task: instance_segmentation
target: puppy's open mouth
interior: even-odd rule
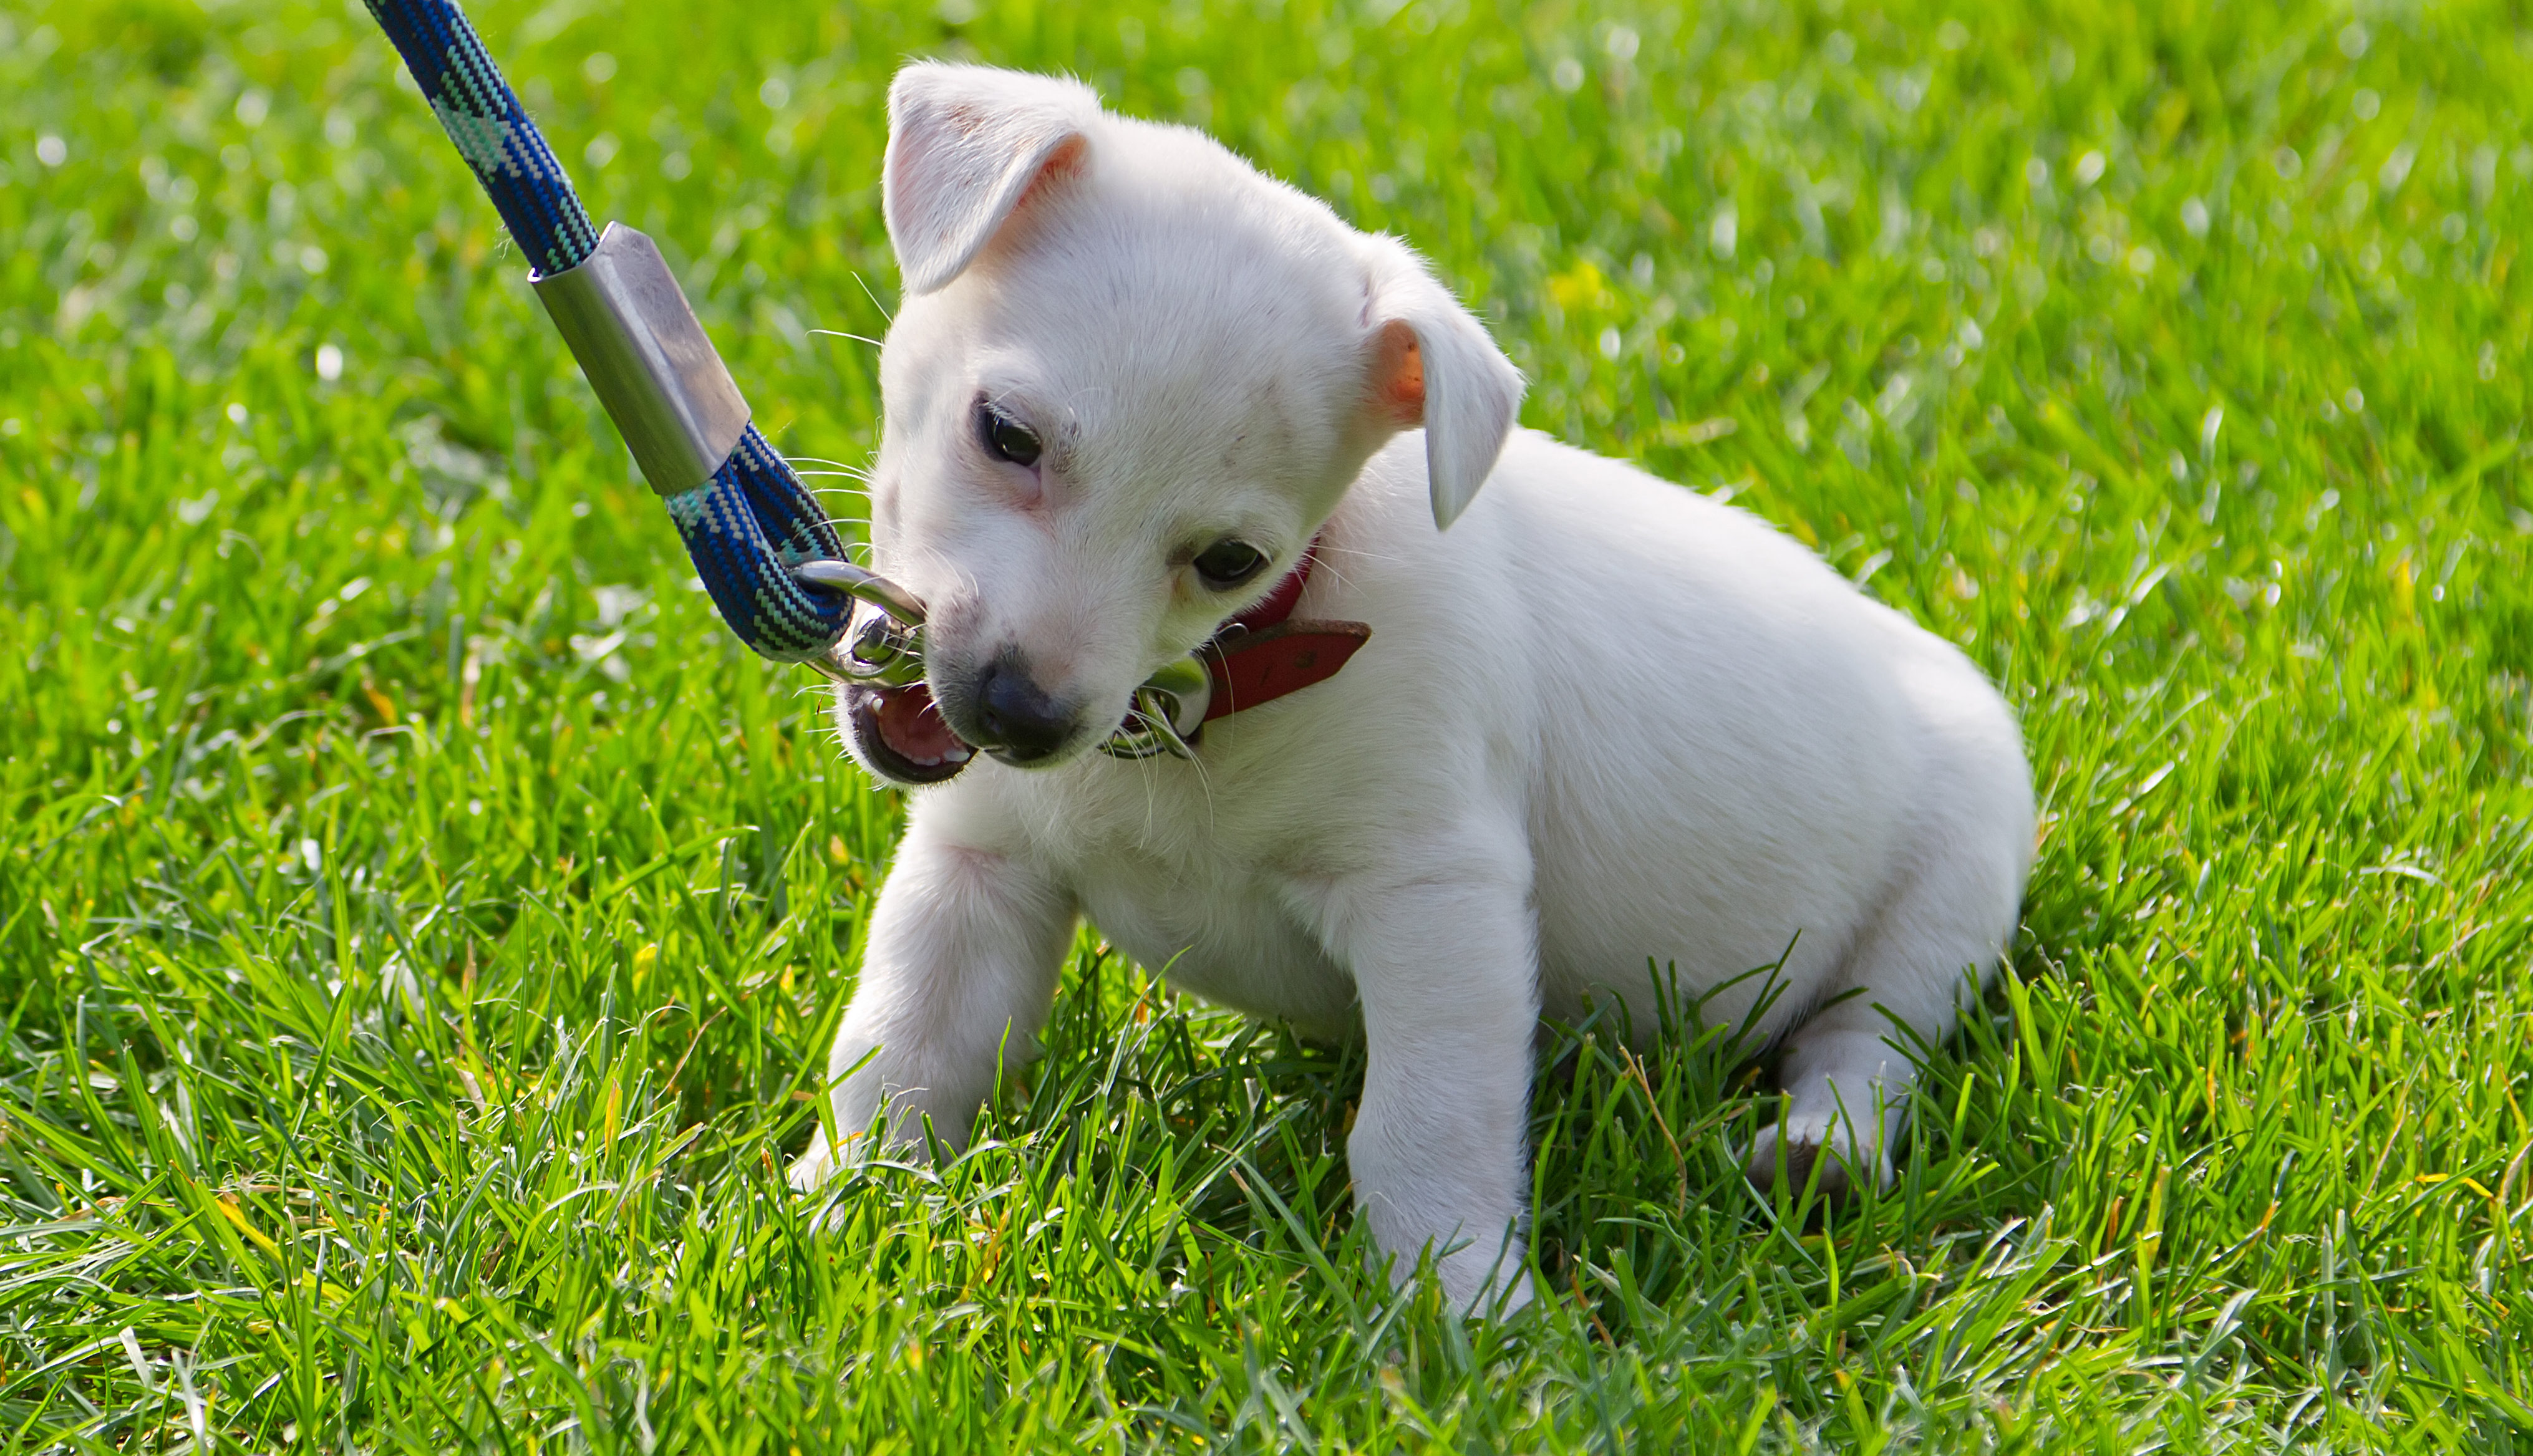
[[[847,688],[847,705],[854,736],[867,763],[883,777],[910,786],[936,784],[958,775],[973,757],[973,749],[958,737],[943,719],[925,683],[918,681],[898,688],[859,684]]]

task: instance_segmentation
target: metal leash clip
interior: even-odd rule
[[[803,582],[843,591],[873,611],[856,612],[854,625],[829,654],[811,660],[811,666],[835,680],[892,687],[908,685],[922,679],[921,631],[926,612],[920,601],[892,581],[848,561],[823,558],[795,565],[793,575]]]

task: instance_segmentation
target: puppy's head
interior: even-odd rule
[[[926,683],[903,690],[850,689],[846,716],[856,756],[881,778],[922,784],[956,773],[970,744],[1019,767],[1071,761],[1119,727],[1137,684],[1264,597],[1294,564],[1372,452],[1399,430],[1423,427],[1437,526],[1456,517],[1493,468],[1519,400],[1520,378],[1479,325],[1400,243],[1356,232],[1318,203],[1267,179],[1198,133],[1111,116],[1081,84],[982,68],[918,63],[894,84],[883,201],[906,290],[881,361],[886,424],[870,498],[875,566],[926,602]]]

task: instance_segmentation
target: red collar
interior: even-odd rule
[[[1369,625],[1359,622],[1292,618],[1315,562],[1319,543],[1315,539],[1295,566],[1259,605],[1237,615],[1197,651],[1212,680],[1207,722],[1285,696],[1334,675],[1373,633]]]

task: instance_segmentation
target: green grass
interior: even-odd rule
[[[885,80],[916,52],[1077,70],[1128,111],[1202,123],[1268,169],[1428,251],[1534,380],[1526,421],[1746,503],[1980,660],[2024,715],[2045,825],[2013,973],[1932,1068],[1895,1190],[1829,1215],[1753,1195],[1729,1151],[1764,1113],[1751,1074],[1708,1048],[1617,1062],[1595,1032],[1536,1101],[1539,1314],[1474,1326],[1365,1270],[1341,1152],[1360,1062],[1171,998],[1086,936],[1046,1043],[956,1164],[871,1168],[812,1201],[783,1188],[900,810],[840,757],[808,688],[731,642],[522,282],[523,265],[365,16],[340,0],[0,0],[0,1450],[937,1451],[1162,1448],[1471,1451],[2319,1447],[2521,1450],[2533,1444],[2533,489],[2525,459],[2533,34],[2519,6],[1756,4],[1033,5],[484,3],[479,18],[593,204],[660,239],[779,445],[852,464],[874,444],[873,352],[893,286],[875,194]]]

